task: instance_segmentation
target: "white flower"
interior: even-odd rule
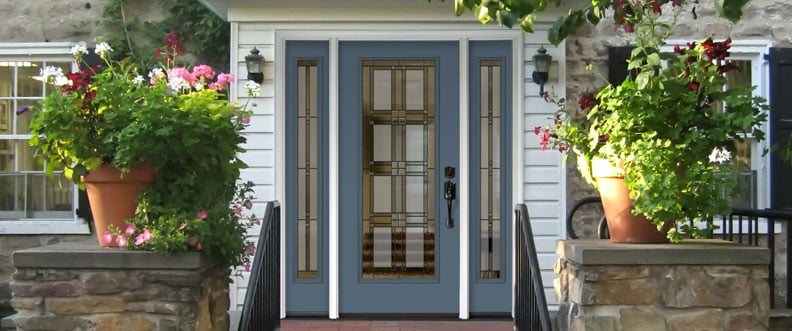
[[[88,54],[88,51],[87,46],[85,42],[80,42],[76,44],[76,45],[72,47],[70,52],[74,57],[78,57],[82,54]]]
[[[40,74],[41,78],[45,81],[47,81],[49,77],[54,76],[63,76],[63,73],[62,68],[53,66],[46,66],[40,70]]]
[[[53,76],[55,77],[54,80],[53,85],[58,86],[63,86],[68,85],[70,86],[74,83],[70,79],[63,75],[59,75],[61,76]]]
[[[106,53],[112,52],[113,50],[109,44],[105,42],[101,42],[95,45],[95,51],[98,55],[102,56]]]
[[[140,75],[136,75],[133,79],[133,83],[140,85],[144,81],[144,77]]]
[[[261,91],[260,84],[257,83],[253,81],[248,81],[244,86],[247,91],[248,95],[252,97],[259,96]]]
[[[716,148],[715,147],[709,156],[709,159],[711,163],[724,163],[728,162],[731,158],[731,152],[725,149]]]
[[[193,87],[194,87],[196,91],[200,91],[204,88],[204,84],[200,82],[196,82]]]
[[[154,68],[148,73],[148,77],[151,78],[157,78],[163,75],[164,73],[162,68]]]
[[[183,78],[179,77],[173,77],[168,80],[168,85],[172,90],[177,91],[187,90],[190,88],[190,84]]]

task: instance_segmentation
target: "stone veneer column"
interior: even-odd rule
[[[561,330],[605,330],[622,331],[639,330],[643,331],[662,330],[768,330],[770,297],[768,278],[769,251],[764,248],[746,246],[720,240],[685,240],[678,244],[615,244],[607,240],[567,240],[558,242],[557,252],[560,256],[554,271],[561,276],[553,282],[560,307],[557,319]]]
[[[225,270],[213,266],[202,253],[191,252],[169,257],[147,251],[133,251],[117,248],[103,248],[93,241],[66,243],[18,251],[13,254],[13,263],[16,269],[11,286],[13,307],[18,311],[14,321],[19,330],[228,330],[227,310],[229,306],[228,291],[228,278]]]

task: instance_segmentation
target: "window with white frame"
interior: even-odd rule
[[[83,221],[76,218],[77,192],[76,186],[67,178],[57,171],[53,177],[48,177],[44,170],[46,166],[37,159],[35,149],[30,147],[28,141],[31,136],[29,126],[32,116],[32,111],[17,113],[20,107],[38,104],[48,92],[49,87],[38,77],[41,69],[46,66],[54,66],[62,68],[64,72],[71,72],[74,64],[69,53],[69,45],[60,44],[0,44],[0,233],[88,233],[88,228]]]
[[[769,195],[770,191],[768,166],[769,159],[765,152],[768,147],[766,139],[758,143],[752,135],[746,135],[740,140],[736,141],[731,161],[737,168],[740,173],[739,182],[739,194],[732,199],[731,207],[740,208],[754,208],[763,209],[769,207]],[[769,82],[768,63],[764,56],[768,53],[772,43],[767,41],[734,40],[731,44],[730,55],[727,60],[737,68],[728,72],[729,86],[740,87],[756,86],[754,95],[768,99]],[[669,41],[663,51],[671,51],[674,45],[686,45],[689,41]],[[769,133],[769,126],[766,121],[762,127],[766,137]]]

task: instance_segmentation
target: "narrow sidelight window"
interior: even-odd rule
[[[298,69],[297,78],[298,84],[297,121],[298,135],[297,180],[298,207],[297,222],[297,239],[298,245],[297,254],[298,279],[313,279],[318,277],[319,241],[320,222],[319,203],[319,178],[318,170],[320,163],[318,134],[319,130],[318,101],[318,64],[316,60],[309,61],[298,61]]]
[[[501,76],[501,64],[499,60],[485,60],[480,62],[480,91],[481,95],[480,116],[480,174],[481,186],[480,204],[481,208],[480,223],[481,235],[480,250],[481,266],[480,275],[481,279],[496,279],[501,277],[502,250],[501,223],[501,139],[501,92],[500,88]]]

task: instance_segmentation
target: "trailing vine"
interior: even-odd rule
[[[152,4],[156,2],[165,15],[161,20],[155,21],[138,16],[130,16],[130,6],[141,6],[140,1],[120,0],[108,0],[103,10],[102,17],[97,24],[102,28],[104,41],[110,43],[115,49],[113,56],[116,61],[128,57],[146,67],[152,67],[160,60],[155,58],[157,46],[161,45],[165,36],[171,31],[175,31],[184,38],[185,43],[196,63],[205,63],[222,71],[228,71],[229,62],[230,24],[220,18],[199,2],[194,0],[149,0]]]

